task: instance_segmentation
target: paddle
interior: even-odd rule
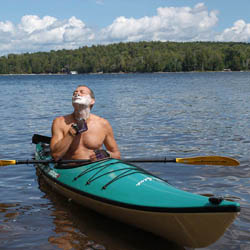
[[[232,158],[219,156],[197,156],[199,157],[181,158],[166,158],[146,159],[134,158],[122,159],[123,161],[128,162],[151,162],[174,163],[178,163],[196,165],[212,165],[233,166],[238,166],[240,163],[236,160]],[[57,163],[65,164],[72,163],[91,163],[91,161],[86,159],[80,160],[82,159],[76,160],[62,160],[56,161],[52,159],[53,160],[0,160],[0,166],[14,165],[23,164],[37,164],[42,163],[40,164]]]
[[[199,157],[179,158],[168,158],[166,157],[154,159],[155,158],[145,159],[135,158],[127,159],[123,159],[123,161],[130,162],[160,162],[165,163],[169,162],[186,164],[197,165],[212,165],[233,166],[238,166],[239,162],[236,160],[232,158],[221,156],[197,156]],[[39,135],[40,134],[34,134],[32,138],[32,143],[36,144],[41,142],[49,144],[50,143],[51,137]],[[83,162],[88,162],[88,160],[80,161],[82,160],[76,160],[72,162],[80,163]],[[59,161],[61,163],[65,164],[70,162]],[[52,161],[53,164],[56,161]],[[0,161],[0,165],[1,167],[1,163]],[[22,164],[26,164],[28,163],[24,163]],[[35,164],[37,163],[32,163]]]

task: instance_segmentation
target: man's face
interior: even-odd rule
[[[88,88],[84,87],[80,87],[76,88],[77,89],[73,92],[73,96],[77,96],[78,95],[79,96],[90,95],[90,92]]]
[[[74,92],[73,91],[72,101],[73,107],[75,103],[81,104],[85,105],[80,108],[82,108],[86,107],[86,105],[90,107],[91,109],[95,102],[96,101],[92,98],[91,97],[91,92],[87,87],[81,86],[79,88],[78,86]],[[79,108],[78,105],[77,107]]]

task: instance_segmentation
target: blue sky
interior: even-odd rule
[[[20,53],[40,51],[47,51],[61,49],[72,49],[95,44],[107,44],[116,42],[141,41],[201,41],[223,41],[250,42],[250,0],[244,0],[233,1],[227,0],[209,0],[205,1],[191,0],[128,0],[124,1],[118,0],[25,0],[6,0],[0,10],[0,55],[5,55],[11,53]]]

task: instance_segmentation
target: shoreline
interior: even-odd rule
[[[43,75],[50,76],[48,75],[58,76],[62,76],[71,75],[69,76],[76,75],[114,75],[133,74],[173,74],[194,73],[243,73],[250,72],[250,70],[246,71],[240,70],[242,71],[221,70],[223,71],[192,71],[168,72],[122,72],[100,73],[83,73],[73,74],[55,73],[45,73],[37,74],[33,73],[29,74],[23,73],[25,74],[0,74],[0,76],[36,76]]]

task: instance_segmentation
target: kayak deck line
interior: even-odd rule
[[[102,189],[106,189],[109,185],[116,181],[120,179],[128,176],[134,174],[142,173],[143,172],[139,171],[128,173],[131,169],[127,171],[126,171],[123,173],[122,173],[110,181],[102,187]]]
[[[117,164],[117,162],[123,162],[118,160],[118,161],[110,163],[105,163],[104,161],[105,164],[98,166],[98,165],[103,163],[104,162],[98,163],[95,165],[91,166],[87,169],[74,178],[74,182],[75,181],[86,174],[92,171],[99,169],[97,172],[86,181],[86,185],[88,185],[92,182],[100,178],[105,176],[116,172],[123,171],[123,172],[118,175],[111,180],[102,187],[102,189],[106,189],[109,185],[116,181],[129,175],[140,173],[138,174],[146,174],[150,176],[154,176],[150,173],[149,173],[142,169],[139,169],[135,166],[131,164],[126,164],[132,166],[128,168],[126,167],[119,169],[108,171],[102,174],[100,174],[102,171],[112,165]]]

